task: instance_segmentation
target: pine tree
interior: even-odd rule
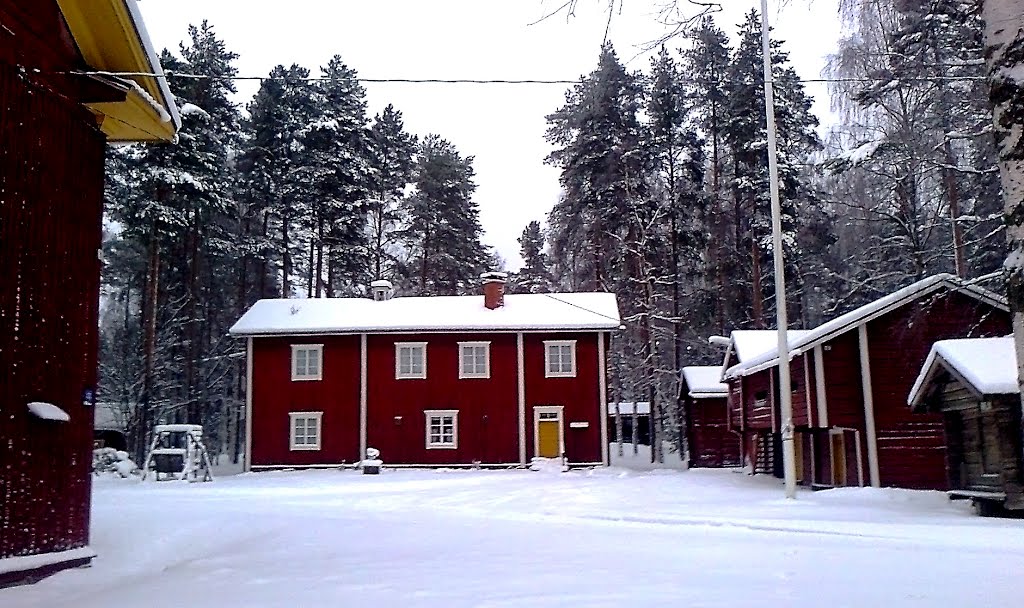
[[[553,281],[549,268],[548,255],[544,252],[545,240],[539,221],[532,221],[525,227],[521,236],[518,240],[521,253],[524,263],[520,270],[512,276],[511,289],[512,293],[546,293],[552,291]]]
[[[771,228],[766,139],[766,121],[763,97],[764,84],[760,19],[755,11],[751,11],[740,26],[739,42],[731,58],[727,89],[728,99],[725,139],[731,149],[733,166],[732,187],[736,217],[743,217],[743,246],[749,253],[750,267],[744,269],[750,285],[751,320],[756,327],[766,327],[764,276],[765,259],[770,247]],[[818,122],[810,111],[811,102],[792,68],[787,66],[788,56],[781,49],[781,41],[772,40],[773,78],[775,82],[779,181],[784,246],[788,248],[789,260],[797,253],[797,209],[801,202],[813,204],[814,196],[809,186],[803,166],[809,154],[821,147],[814,130]]]
[[[547,162],[560,168],[563,197],[554,207],[549,220],[554,249],[575,253],[578,257],[557,261],[564,266],[557,272],[572,289],[612,290],[616,287],[610,279],[616,255],[616,239],[636,201],[645,195],[645,158],[640,144],[642,136],[638,114],[642,89],[635,74],[627,73],[611,46],[602,48],[597,68],[566,94],[566,105],[547,117],[549,125],[545,138],[560,147],[547,158]]]
[[[370,190],[371,195],[369,215],[370,267],[373,279],[395,278],[397,261],[395,236],[399,223],[399,209],[407,186],[413,179],[414,160],[418,139],[405,131],[401,112],[389,104],[381,114],[376,115],[370,132],[371,146],[370,160],[372,171]]]
[[[406,276],[419,295],[457,295],[474,289],[479,274],[485,270],[491,254],[482,244],[478,207],[471,197],[477,186],[474,182],[473,157],[463,157],[452,144],[432,133],[424,139],[420,146],[415,173],[416,191],[406,203],[407,225],[402,232],[410,256],[405,266]]]

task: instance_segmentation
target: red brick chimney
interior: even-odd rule
[[[480,275],[483,285],[484,303],[485,307],[492,310],[503,306],[504,302],[505,285],[507,274],[502,272],[486,272]]]

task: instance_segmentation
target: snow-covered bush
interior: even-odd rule
[[[123,478],[127,478],[132,474],[139,471],[139,467],[129,457],[128,452],[116,450],[112,448],[102,448],[94,450],[93,457],[93,470],[96,475],[104,473],[116,474]]]

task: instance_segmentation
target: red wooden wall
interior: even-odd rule
[[[20,35],[10,36],[0,28],[0,276],[5,281],[0,291],[0,475],[0,557],[60,551],[83,546],[88,542],[92,421],[93,411],[82,403],[83,389],[95,387],[103,182],[105,142],[91,115],[62,95],[31,82],[11,61],[33,57],[32,30],[19,20],[6,21],[13,4],[0,2],[0,16]],[[26,405],[30,400],[54,403],[70,414],[70,423],[43,421],[29,414]],[[61,65],[65,58],[48,38],[34,46],[47,66]],[[33,4],[34,16],[53,17],[52,3]],[[42,32],[51,32],[53,24],[31,22]]]
[[[554,334],[525,334],[524,339],[524,350],[526,394],[526,439],[528,459],[534,455],[533,407],[545,405],[564,405],[564,420],[565,454],[570,463],[600,463],[602,459],[602,442],[607,441],[600,434],[600,397],[598,351],[598,333],[558,333]],[[575,378],[545,378],[544,340],[576,340],[577,374]],[[569,428],[572,422],[588,423],[586,428]]]
[[[1009,314],[953,291],[940,296],[929,296],[880,318],[868,325],[868,344],[870,354],[881,485],[927,489],[948,489],[945,459],[946,445],[941,414],[914,414],[906,404],[907,397],[933,343],[939,340],[962,337],[984,337],[1006,335],[1011,331]]]
[[[384,463],[438,465],[519,464],[518,377],[517,334],[377,334],[367,336],[367,446],[379,449]],[[338,464],[359,461],[360,339],[358,335],[299,338],[281,337],[253,339],[253,392],[252,466]],[[564,407],[563,426],[566,456],[571,463],[601,463],[600,404],[597,333],[525,333],[524,340],[525,420],[527,459],[534,455],[533,433],[534,405],[560,405]],[[289,411],[323,411],[321,451],[290,451],[289,446]],[[426,449],[425,410],[458,410],[458,449]],[[576,340],[577,376],[569,378],[545,378],[544,340]],[[290,381],[291,344],[324,344],[322,381]],[[395,379],[395,342],[426,342],[427,379]],[[458,378],[459,342],[490,341],[490,378]],[[570,428],[570,422],[587,422],[587,428]]]
[[[518,463],[518,416],[517,347],[515,334],[425,334],[421,335],[372,335],[368,337],[368,445],[380,449],[385,462],[439,465],[444,464],[470,464],[476,461],[485,464]],[[457,449],[426,449],[424,410],[446,410],[459,410]],[[395,342],[427,342],[426,357],[427,379],[395,379]],[[459,346],[459,341],[490,341],[490,378],[459,378]]]
[[[350,463],[361,459],[359,452],[360,344],[359,336],[325,336],[314,338],[259,338],[253,340],[253,378],[252,465],[300,465]],[[317,451],[290,450],[290,411],[323,411],[321,449]],[[322,381],[291,381],[291,344],[323,344],[323,358]]]
[[[725,397],[695,399],[688,396],[685,401],[686,407],[687,435],[691,467],[723,467],[738,466],[740,462],[740,436],[729,430],[727,422],[728,411]]]

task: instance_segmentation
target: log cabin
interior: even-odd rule
[[[248,365],[246,469],[255,470],[288,467],[338,467],[361,462],[368,448],[378,449],[385,466],[513,467],[526,465],[534,458],[561,458],[568,466],[608,465],[606,381],[606,356],[609,333],[621,325],[614,293],[504,294],[504,274],[485,275],[482,296],[391,297],[391,285],[380,281],[372,286],[373,298],[284,299],[258,301],[233,327],[230,333],[247,341]]]
[[[775,411],[770,405],[769,392],[772,388],[770,373],[744,374],[727,380],[727,410],[726,427],[728,432],[738,435],[740,439],[741,465],[753,473],[781,474],[781,460],[775,459],[776,449],[774,434],[777,424]],[[776,351],[778,336],[774,330],[734,330],[730,334],[719,378],[726,378],[728,371]],[[806,335],[805,330],[790,330],[788,337],[790,344]]]
[[[0,297],[0,437],[0,586],[30,582],[62,569],[87,564],[95,554],[89,547],[90,471],[97,370],[100,255],[106,142],[170,142],[180,126],[176,106],[163,78],[137,75],[163,73],[134,0],[0,0],[0,275],[5,278]]]
[[[982,515],[996,514],[1006,510],[1024,512],[1021,409],[1016,352],[1012,336],[991,338],[942,340],[933,345],[908,396],[908,403],[915,412],[929,412],[942,415],[946,440],[947,472],[950,497],[971,499]]]
[[[686,440],[689,467],[711,467],[716,468],[740,466],[740,434],[729,429],[727,404],[728,386],[721,381],[722,370],[720,366],[688,366],[683,368],[680,399],[684,407]]]
[[[1001,336],[1010,330],[1010,318],[1003,297],[944,273],[921,280],[789,339],[794,433],[798,481],[811,487],[862,486],[889,486],[916,489],[948,489],[943,421],[940,414],[912,414],[904,401],[933,343],[946,338]],[[734,363],[723,374],[730,387],[730,421],[739,425],[744,435],[744,463],[756,472],[770,472],[781,477],[781,419],[779,401],[777,348],[746,361]]]

